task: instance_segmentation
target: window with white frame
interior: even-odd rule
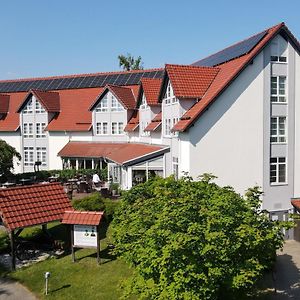
[[[124,132],[124,123],[122,122],[118,122],[118,134],[123,134]]]
[[[145,131],[145,128],[148,126],[149,122],[145,121],[141,121],[140,124],[141,136],[149,136],[150,134],[150,132],[149,131]]]
[[[117,100],[115,96],[111,95],[111,111],[123,111],[123,107],[121,103]]]
[[[274,62],[279,62],[283,63],[287,62],[286,51],[287,47],[287,43],[284,41],[280,41],[280,39],[274,39],[271,44],[271,61]]]
[[[164,99],[165,104],[169,104],[178,102],[178,99],[175,97],[173,89],[171,84],[169,80],[167,87]]]
[[[47,123],[36,123],[36,138],[45,138],[46,136],[46,134],[44,130],[45,130],[46,124]]]
[[[27,103],[24,109],[23,108],[23,113],[26,114],[32,114],[33,112],[33,102],[31,98]]]
[[[165,119],[164,122],[164,128],[165,128],[164,132],[165,136],[170,136],[171,134],[171,119]]]
[[[36,100],[35,105],[35,112],[38,113],[45,113],[45,110],[38,100]]]
[[[111,129],[112,135],[119,135],[124,133],[124,123],[122,122],[112,122],[111,125]]]
[[[102,99],[96,108],[96,112],[107,112],[108,110],[108,100],[107,93]]]
[[[29,166],[34,165],[34,148],[32,147],[24,147],[24,164],[25,166]]]
[[[23,137],[26,138],[33,138],[34,134],[33,125],[33,123],[24,123],[23,126]]]
[[[286,117],[285,117],[281,116],[283,117],[271,117],[271,140],[270,138],[271,143],[286,143]]]
[[[46,147],[37,147],[36,150],[36,161],[41,162],[43,166],[47,164],[47,154]]]
[[[100,122],[96,123],[96,134],[99,135],[107,135],[108,133],[108,123],[106,122]]]
[[[172,157],[172,172],[176,180],[177,179],[179,178],[179,166],[178,157]]]
[[[273,184],[282,184],[287,183],[287,177],[286,179],[287,174],[287,170],[286,157],[273,157],[271,158],[270,159],[270,183]]]
[[[272,76],[271,79],[271,102],[276,102],[285,103],[287,99],[286,98],[286,76]]]
[[[143,93],[142,99],[140,107],[140,109],[147,109],[148,107],[148,103],[147,105],[145,94]]]

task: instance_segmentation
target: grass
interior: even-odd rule
[[[119,299],[122,293],[120,283],[130,275],[131,271],[127,264],[121,260],[116,258],[110,254],[107,248],[107,244],[110,243],[110,229],[102,226],[101,238],[101,250],[100,255],[102,262],[101,266],[97,264],[95,249],[81,249],[76,251],[76,262],[72,264],[71,256],[67,255],[57,258],[52,258],[18,270],[14,272],[7,273],[5,270],[0,268],[0,276],[7,275],[23,284],[37,296],[41,299],[87,299]],[[58,239],[66,238],[67,231],[65,227],[57,223],[54,223],[49,226],[49,231]],[[45,297],[44,290],[44,272],[51,272],[51,276],[49,282],[49,294]],[[22,236],[29,238],[34,234],[39,233],[40,229],[36,227],[26,229],[22,232]]]

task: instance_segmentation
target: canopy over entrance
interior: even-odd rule
[[[144,160],[161,155],[169,150],[169,147],[156,145],[149,145],[137,143],[112,143],[90,142],[73,142],[71,141],[61,149],[58,155],[62,157],[66,157],[70,158],[75,157],[88,158],[97,158],[102,157],[107,159],[120,165],[131,165],[143,160]]]

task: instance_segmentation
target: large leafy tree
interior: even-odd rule
[[[125,286],[125,295],[136,294],[142,299],[239,299],[251,290],[266,268],[270,267],[274,260],[276,250],[283,246],[283,237],[281,229],[283,224],[277,221],[270,221],[266,213],[259,210],[261,193],[258,188],[250,189],[244,198],[238,194],[230,187],[221,187],[212,182],[210,176],[206,175],[198,181],[194,181],[190,178],[184,178],[177,181],[172,177],[164,179],[156,178],[133,188],[123,196],[122,204],[113,221],[113,235],[116,247],[116,253],[122,257],[134,267],[134,275]]]
[[[17,152],[15,148],[6,143],[5,141],[0,139],[0,176],[3,175],[5,176],[9,174],[13,168],[14,164],[13,165],[14,158],[18,159],[19,160],[21,159],[21,155]]]
[[[126,55],[120,55],[118,56],[119,62],[119,66],[123,68],[123,69],[127,71],[134,70],[141,70],[143,69],[143,65],[141,56],[139,56],[136,58],[130,54],[129,53],[125,56]]]

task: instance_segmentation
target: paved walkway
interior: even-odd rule
[[[269,290],[267,299],[274,300],[283,300],[300,299],[300,243],[292,240],[286,241],[286,242],[282,252],[278,252],[276,267],[275,282],[270,277],[268,286]],[[274,288],[276,288],[276,293],[274,292]]]
[[[0,278],[0,299],[3,300],[21,300],[19,299],[26,300],[36,300],[38,299],[24,287],[20,284],[16,282],[4,278]]]

